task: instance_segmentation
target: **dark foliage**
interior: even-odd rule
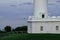
[[[11,26],[7,26],[3,29],[7,32],[11,32]]]
[[[27,31],[27,26],[21,26],[23,27],[19,27],[15,28],[15,31]]]

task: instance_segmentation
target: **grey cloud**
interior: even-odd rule
[[[9,5],[12,7],[16,7],[16,5]]]
[[[32,5],[34,3],[22,3],[25,5]]]
[[[48,2],[48,5],[56,5],[56,2]]]
[[[47,4],[50,5],[54,5],[56,4],[50,3]]]
[[[18,4],[21,5],[33,5],[33,3],[31,3],[27,2],[27,3]]]
[[[56,1],[56,2],[60,2],[60,1]]]
[[[16,4],[18,5],[13,4],[12,6],[12,4],[9,6],[13,7],[25,5],[33,5],[33,3],[27,2],[26,3]]]

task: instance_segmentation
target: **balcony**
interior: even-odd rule
[[[56,16],[58,17],[54,16],[45,18],[41,18],[33,16],[29,16],[28,21],[60,21],[60,16]]]

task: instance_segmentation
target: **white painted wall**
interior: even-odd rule
[[[28,33],[32,33],[32,22],[28,22]]]
[[[51,21],[51,22],[39,22],[38,20],[37,22],[32,22],[32,30],[30,30],[31,31],[30,33],[60,33],[60,22],[53,22]],[[44,29],[43,31],[40,31],[40,26],[43,26],[43,29]],[[59,30],[58,31],[56,31],[56,26],[59,26]],[[28,30],[29,30],[29,29]],[[28,32],[29,33],[29,32]]]

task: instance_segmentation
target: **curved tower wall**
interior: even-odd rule
[[[34,16],[37,17],[42,18],[42,16],[43,14],[46,19],[48,16],[48,0],[34,0]]]

